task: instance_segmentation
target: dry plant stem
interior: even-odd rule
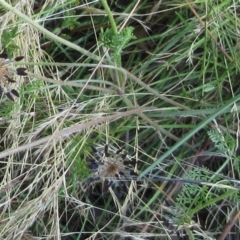
[[[30,73],[28,73],[29,76],[41,79],[47,82],[54,83],[59,85],[63,85],[79,87],[89,89],[98,90],[102,92],[106,92],[111,93],[118,94],[119,90],[114,90],[103,88],[96,87],[88,85],[81,84],[55,80],[41,76]],[[119,70],[125,73],[129,76],[129,78],[133,79],[142,86],[162,100],[163,100],[174,105],[187,110],[191,110],[189,108],[174,101],[164,96],[148,86],[139,79],[129,72],[128,72],[121,68],[117,68]],[[171,138],[176,141],[179,141],[179,138],[162,128],[157,124],[155,123],[144,114],[139,112],[138,116],[142,118],[156,129],[163,133],[167,136]],[[135,108],[133,104],[126,98],[124,94],[120,94],[120,95],[128,107],[131,109]],[[195,152],[196,150],[190,144],[186,143],[184,145],[191,149]],[[116,68],[116,67],[111,66],[107,65],[100,65],[100,67]]]
[[[221,235],[219,236],[217,240],[222,240],[226,239],[226,238],[228,234],[231,230],[232,227],[239,218],[240,216],[240,210],[238,210],[234,217],[232,218],[234,219],[229,220],[229,221],[224,228]]]
[[[172,203],[176,203],[175,202],[172,198],[172,197],[179,189],[182,185],[184,183],[180,182],[176,182],[175,186],[172,188],[170,193],[166,194],[163,190],[165,187],[167,183],[168,182],[164,182],[161,187],[161,189],[159,189],[159,188],[153,181],[152,183],[156,188],[159,192],[161,190],[161,192],[166,196],[166,200],[164,201],[168,202],[171,201]],[[186,172],[189,172],[192,168],[194,165],[196,161],[199,156],[204,151],[198,151],[198,152],[189,165],[186,170]],[[150,222],[154,222],[156,217],[155,216],[161,211],[162,207],[161,205],[157,210],[155,215],[150,219]],[[142,232],[145,232],[147,229],[148,228],[144,228]]]
[[[23,173],[23,174],[15,178],[10,181],[9,181],[1,186],[0,189],[0,193],[4,192],[2,191],[7,191],[12,188],[18,183],[23,181],[23,180],[26,175],[26,173]]]
[[[232,62],[233,61],[232,57],[229,56],[223,48],[218,45],[220,44],[218,44],[216,39],[212,33],[211,34],[211,30],[210,32],[206,26],[206,30],[208,34],[215,43],[215,44],[217,47],[223,54],[226,58]],[[205,27],[206,24],[205,24],[199,16],[198,14],[192,6],[190,2],[188,1],[190,0],[185,0],[193,14],[194,14],[202,26]]]
[[[129,78],[129,79],[133,80],[145,89],[160,99],[174,106],[176,106],[182,109],[188,110],[192,109],[175,101],[170,99],[162,94],[158,93],[157,91],[150,87],[142,81],[137,77],[123,68],[118,67],[109,65],[104,65],[100,64],[99,67],[104,68],[115,69],[120,71],[126,74]],[[40,63],[41,65],[56,66],[68,66],[75,67],[73,66],[80,67],[78,66],[91,67],[95,67],[98,65],[96,64],[84,64],[64,63]],[[61,85],[77,86],[77,85],[81,87],[86,85],[84,85],[80,86],[80,84],[74,85],[71,84],[73,83],[60,83],[60,81],[42,77],[43,76],[35,75],[31,75],[37,77],[35,78],[40,78],[46,81],[47,82],[49,82]],[[28,63],[22,62],[22,64],[27,65],[37,65],[33,63]],[[115,93],[118,92],[123,92],[124,94],[124,89],[120,89],[120,91],[116,90],[116,91],[111,90]],[[90,88],[89,86],[89,89],[93,89],[92,87]],[[97,89],[97,86],[93,88]]]
[[[98,56],[89,52],[82,48],[66,40],[61,38],[47,30],[19,11],[3,0],[0,0],[0,6],[2,6],[15,14],[26,22],[28,23],[50,38],[55,40],[82,53],[87,56],[98,61],[101,61],[101,58]],[[124,69],[115,67],[116,66],[111,67],[119,70],[124,73],[125,73],[131,78],[137,82],[146,89],[151,92],[158,96],[161,99],[167,102],[176,106],[178,106],[184,109],[188,109],[189,111],[189,108],[167,98],[157,92],[149,87],[136,77],[132,74],[128,72]]]
[[[129,72],[126,71],[125,73],[129,76],[129,78],[134,80],[140,85],[155,95],[162,100],[187,110],[189,110],[191,109],[174,101],[160,94],[156,91],[144,83],[139,79]],[[179,138],[167,131],[163,128],[158,125],[158,124],[154,122],[143,113],[141,112],[137,114],[139,117],[143,119],[151,125],[157,130],[163,133],[167,136],[175,140],[175,141],[179,141]],[[125,103],[131,108],[135,107],[125,95],[121,95]],[[190,144],[186,143],[183,144],[186,146],[195,152],[196,152],[196,149],[191,146]],[[119,68],[117,68],[121,71],[123,71],[125,69]]]
[[[104,92],[118,94],[118,91],[116,90],[109,89],[91,86],[92,85],[87,85],[69,82],[67,81],[61,81],[55,80],[34,74],[28,72],[28,75],[36,78],[41,79],[47,82],[65,86],[73,86],[88,89],[97,90],[101,92]],[[155,123],[143,113],[139,113],[138,116],[142,118],[156,129],[163,133],[167,136],[171,138],[176,141],[179,141],[179,138],[162,128],[157,124]],[[124,96],[126,95],[120,95],[128,106],[129,107],[132,109],[135,108],[133,104]],[[185,147],[186,146],[194,151],[197,151],[192,146],[187,143],[185,143]],[[166,98],[166,99],[171,101],[170,99]],[[157,93],[154,89],[153,91],[154,91]]]
[[[78,133],[88,128],[99,124],[104,123],[107,121],[114,121],[120,118],[121,118],[137,114],[147,109],[144,108],[138,108],[124,112],[118,113],[110,116],[104,117],[97,119],[95,119],[86,123],[79,124],[65,129],[54,133],[50,136],[46,137],[43,138],[28,144],[18,147],[14,149],[7,150],[0,153],[0,159],[11,155],[31,148],[38,146],[42,144],[46,144],[46,145],[51,141],[56,141],[61,138],[65,138],[70,136],[70,135],[74,133]]]
[[[209,146],[211,142],[210,142],[208,138],[206,138],[206,139],[199,150],[198,150],[196,155],[195,155],[185,171],[185,173],[186,173],[192,170],[192,169],[195,165],[197,160],[201,154],[203,154],[205,151]],[[175,193],[179,191],[179,190],[182,185],[182,183],[181,182],[177,182],[171,191],[167,196],[167,201],[173,201],[172,198],[172,197]]]
[[[28,23],[36,29],[44,34],[51,39],[63,44],[87,56],[92,59],[97,60],[95,61],[100,61],[101,59],[100,57],[82,48],[77,45],[70,42],[60,37],[59,37],[46,29],[38,24],[30,18],[25,15],[9,4],[4,0],[0,0],[0,6],[10,11],[16,15],[27,23]]]
[[[56,84],[62,86],[69,86],[82,88],[87,89],[95,90],[101,92],[117,94],[119,93],[116,90],[105,88],[98,87],[89,85],[90,84],[83,84],[77,83],[66,81],[56,80],[39,75],[28,72],[27,71],[28,76],[38,79],[44,80],[46,82]]]
[[[142,112],[138,112],[140,113],[137,113],[137,115],[148,123],[152,126],[157,130],[176,141],[179,141],[179,138],[174,135],[163,128],[156,123],[154,122],[143,113]],[[131,102],[125,95],[121,95],[121,96],[123,100],[126,104],[127,105],[132,109],[134,108],[134,106]],[[191,146],[190,144],[186,143],[184,143],[185,146],[189,148],[195,152],[196,152],[196,149]]]
[[[191,110],[190,108],[177,102],[166,97],[162,94],[158,93],[158,92],[150,87],[134,75],[131,73],[122,68],[115,67],[113,66],[109,66],[109,68],[115,68],[120,71],[125,73],[128,77],[136,82],[145,89],[149,91],[151,93],[156,96],[160,99],[174,106],[178,106],[179,108],[187,110]]]
[[[175,185],[167,195],[166,201],[168,202],[170,201],[174,202],[172,198],[172,195],[173,197],[175,193],[178,192],[181,187],[183,183],[179,182],[178,181]],[[190,172],[195,165],[195,161],[196,162],[198,157],[205,151],[203,150],[199,152],[194,156],[194,157],[190,163],[185,171],[186,173]]]
[[[141,1],[142,0],[138,0],[133,8],[129,14],[128,13],[125,21],[123,25],[121,26],[120,31],[122,31],[127,24],[129,20],[130,19],[134,16],[132,15],[137,12],[136,9],[138,8],[139,4]]]
[[[154,222],[156,219],[158,222],[158,218],[157,216],[161,211],[163,209],[163,205],[160,205],[158,209],[156,210],[154,210],[154,214],[153,215],[149,221],[150,222]],[[159,187],[156,183],[152,182],[151,183],[157,190],[158,191],[159,191],[166,196],[168,195],[163,191],[163,190],[167,183],[168,182],[163,182],[162,186],[159,189]],[[148,231],[149,225],[147,225],[140,231],[143,233],[149,232]]]

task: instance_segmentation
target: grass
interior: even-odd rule
[[[24,77],[16,76],[14,89],[18,89],[20,97],[11,102],[3,95],[0,100],[1,138],[0,144],[1,178],[1,204],[0,239],[174,239],[239,239],[239,149],[238,145],[239,119],[239,18],[237,2],[231,0],[217,1],[107,1],[103,0],[88,2],[73,0],[49,1],[51,0],[9,3],[0,0],[1,19],[0,24],[1,49],[6,49],[9,57],[24,56],[24,60],[16,63],[16,67],[26,67],[28,75]],[[189,183],[177,180],[188,179]]]

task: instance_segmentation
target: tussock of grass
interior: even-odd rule
[[[1,49],[6,49],[10,57],[24,56],[24,61],[17,64],[27,68],[28,76],[24,77],[16,76],[16,87],[21,95],[15,102],[8,102],[4,96],[0,99],[1,137],[0,146],[1,176],[0,239],[180,239],[180,233],[191,239],[236,239],[239,231],[237,204],[239,200],[239,152],[238,147],[239,113],[239,68],[238,13],[235,1],[224,1],[220,3],[165,1],[103,1],[85,3],[74,0],[48,1],[22,1],[12,5],[0,0],[1,11],[0,24]],[[131,166],[126,165],[127,171],[133,170],[138,174],[127,180],[111,175],[112,185],[107,189],[103,180],[87,181],[94,175],[88,165],[93,162],[105,164],[94,150],[98,149],[104,157],[106,143],[111,150],[107,163],[129,159]],[[177,178],[190,178],[192,184],[177,182]],[[117,151],[122,148],[127,153],[127,157]]]

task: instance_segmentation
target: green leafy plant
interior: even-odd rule
[[[11,57],[13,52],[18,49],[19,49],[19,45],[18,47],[14,42],[14,38],[16,38],[19,34],[18,30],[18,26],[16,26],[11,29],[4,29],[2,33],[2,38],[1,38],[3,49],[6,49],[8,56]]]
[[[71,191],[74,193],[80,187],[80,183],[78,183],[82,181],[82,182],[86,181],[87,177],[90,173],[90,171],[88,167],[87,168],[86,157],[87,159],[86,154],[83,154],[83,152],[87,151],[87,152],[91,149],[87,147],[86,143],[82,149],[81,144],[83,140],[80,136],[76,136],[71,142],[65,149],[65,153],[67,157],[66,165],[71,167],[70,168],[70,172],[68,180],[68,186],[71,186]]]
[[[115,33],[113,30],[108,28],[104,30],[101,27],[100,37],[100,41],[105,47],[110,49],[113,52],[111,53],[115,62],[119,62],[119,59],[121,54],[123,50],[127,45],[131,39],[135,39],[136,38],[133,34],[133,32],[134,28],[130,26],[125,28],[120,32],[116,34]]]
[[[223,135],[220,133],[214,130],[210,130],[209,132],[208,130],[208,135],[211,140],[214,144],[217,149],[222,153],[228,152],[229,150],[234,151],[235,145],[235,141],[231,135],[229,134]]]
[[[209,191],[209,186],[200,186],[193,184],[184,184],[181,191],[178,195],[176,199],[179,206],[179,208],[183,209],[184,211],[188,211],[193,208],[194,208],[198,205],[200,205],[204,204],[209,201],[213,198],[213,194]],[[213,177],[209,174],[209,170],[206,168],[196,168],[188,172],[184,177],[184,178],[194,180],[201,182],[216,182],[220,179],[215,178],[213,179],[210,178]]]
[[[77,17],[74,16],[74,11],[67,11],[66,10],[65,15],[62,25],[62,28],[66,28],[70,30],[76,29],[75,28],[80,26],[80,22],[79,22]]]

